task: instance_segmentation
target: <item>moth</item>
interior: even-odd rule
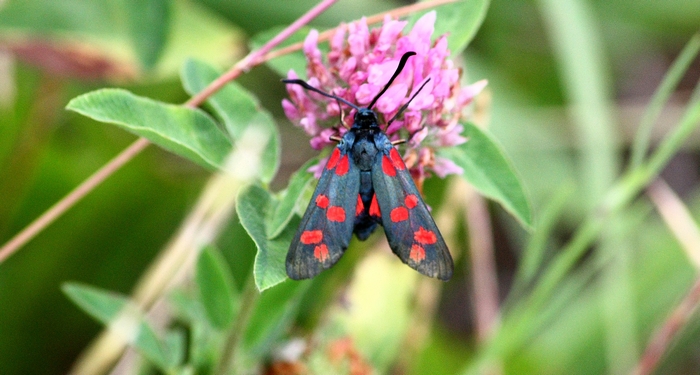
[[[284,79],[284,84],[297,84],[306,89],[335,100],[355,109],[353,126],[341,137],[331,137],[339,143],[333,150],[324,168],[316,188],[289,249],[286,260],[286,272],[291,279],[299,280],[313,277],[336,263],[347,248],[353,234],[360,240],[366,240],[378,225],[382,225],[392,251],[407,265],[425,275],[446,281],[451,278],[454,266],[450,253],[399,152],[395,146],[401,142],[392,142],[379,125],[378,118],[372,107],[402,71],[407,61],[416,52],[408,52],[403,55],[395,72],[388,82],[366,107],[359,107],[342,98],[322,91],[299,79]],[[427,80],[387,124],[387,128],[395,118],[403,112],[424,86]]]

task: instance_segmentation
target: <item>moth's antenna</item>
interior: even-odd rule
[[[398,66],[395,72],[391,78],[387,83],[383,89],[376,95],[367,108],[370,109],[372,108],[381,95],[385,93],[389,87],[401,72],[407,62],[408,58],[417,54],[411,51],[405,53],[401,58]]]
[[[396,115],[391,118],[387,123],[386,128],[388,129],[389,125],[399,116],[401,115],[411,102],[420,92],[430,80],[430,78],[428,78],[420,87],[416,92],[409,100],[409,101],[404,104],[399,110],[396,114]]]
[[[283,79],[282,82],[289,84],[297,84],[308,90],[310,90],[319,94],[325,96],[329,98],[335,99],[359,111],[360,108],[344,99],[339,97],[322,91],[316,88],[311,86],[306,82],[300,79]]]

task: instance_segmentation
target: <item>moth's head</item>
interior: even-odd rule
[[[378,127],[378,119],[376,114],[373,110],[366,108],[359,108],[354,116],[354,122],[353,126],[361,128]]]

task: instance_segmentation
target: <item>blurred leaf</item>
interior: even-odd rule
[[[665,75],[663,80],[656,90],[645,110],[636,133],[634,139],[631,149],[631,157],[630,168],[638,167],[642,162],[648,150],[652,135],[653,127],[657,120],[663,108],[675,90],[681,80],[685,75],[690,65],[696,58],[700,49],[700,33],[696,33],[688,42]]]
[[[132,44],[140,61],[144,68],[148,70],[152,69],[155,65],[163,51],[169,33],[171,10],[170,8],[171,0],[125,0],[127,13],[127,17]]]
[[[83,285],[76,283],[65,283],[62,289],[65,294],[78,306],[94,318],[103,323],[107,324],[115,318],[119,312],[126,307],[129,302],[127,297],[114,293],[89,286]]]
[[[182,321],[189,324],[189,349],[187,357],[188,365],[198,370],[202,373],[210,373],[214,367],[219,356],[220,348],[224,341],[224,336],[227,332],[217,331],[210,323],[207,317],[207,313],[200,299],[192,295],[186,294],[181,290],[175,290],[169,297],[168,301],[174,308],[178,320]],[[204,371],[209,368],[210,371]]]
[[[180,328],[176,328],[167,332],[164,340],[165,352],[167,356],[167,362],[171,368],[179,366],[184,362],[186,351],[186,334],[184,330]]]
[[[393,255],[377,252],[373,252],[356,267],[352,281],[345,291],[343,304],[347,303],[350,309],[342,309],[333,314],[333,318],[343,330],[352,337],[354,343],[365,358],[369,359],[379,373],[387,373],[394,360],[405,346],[406,332],[410,328],[412,308],[419,281],[425,281],[418,273],[398,261]]]
[[[271,115],[261,107],[257,99],[243,87],[234,82],[229,82],[206,101],[212,108],[216,116],[224,123],[226,129],[233,139],[238,139],[248,126],[260,126],[269,130],[273,135],[270,142],[263,152],[262,182],[269,183],[275,175],[279,166],[280,152],[280,145],[279,133]],[[184,88],[191,95],[196,95],[222,74],[216,69],[203,62],[195,60],[188,60],[183,67],[181,74]]]
[[[519,297],[535,278],[538,272],[543,268],[547,247],[555,236],[553,232],[556,227],[556,224],[560,222],[567,202],[575,192],[575,187],[573,183],[569,183],[558,186],[550,197],[550,201],[546,203],[538,216],[538,220],[532,234],[529,238],[521,257],[520,264],[516,273],[510,295]]]
[[[506,155],[496,141],[485,131],[468,122],[462,135],[468,138],[468,141],[458,146],[441,150],[440,155],[448,158],[464,169],[463,177],[473,185],[481,194],[498,202],[525,226],[531,229],[532,225],[532,217],[530,205],[520,181]]]
[[[196,266],[196,280],[200,293],[200,297],[206,312],[208,319],[213,326],[221,330],[226,329],[231,323],[235,316],[238,299],[234,289],[234,284],[233,277],[230,270],[223,257],[216,248],[209,246],[202,251]]]
[[[318,158],[313,158],[299,168],[297,172],[293,174],[289,181],[288,186],[280,195],[279,202],[275,207],[274,210],[270,210],[270,216],[267,221],[268,223],[268,238],[273,239],[282,233],[282,232],[293,217],[296,212],[296,207],[303,199],[304,193],[308,188],[310,184],[314,179],[312,174],[306,171],[308,168],[318,163]]]
[[[0,8],[0,32],[3,42],[9,42],[14,52],[27,53],[25,59],[48,70],[54,70],[83,78],[116,79],[120,84],[127,80],[134,80],[138,71],[137,57],[145,68],[153,68],[150,75],[161,77],[169,77],[176,73],[186,58],[194,57],[218,64],[229,64],[232,59],[239,58],[245,52],[244,35],[229,22],[196,2],[176,0],[113,0],[109,1],[77,0],[48,1],[43,0],[2,1]],[[92,75],[81,74],[74,70],[93,71]]]
[[[137,135],[141,136],[162,147],[206,167],[213,168],[220,168],[226,155],[231,151],[231,143],[211,119],[200,110],[158,102],[147,98],[139,97],[125,90],[117,89],[102,89],[79,96],[70,101],[67,108],[99,121],[114,124]]]
[[[461,54],[476,34],[484,20],[489,6],[490,0],[467,0],[438,6],[434,10],[430,10],[416,15],[412,17],[411,24],[427,13],[433,11],[437,13],[433,38],[436,38],[447,33],[448,47],[452,56],[457,56]]]
[[[170,369],[169,360],[178,357],[179,353],[168,353],[157,337],[154,330],[145,319],[137,307],[125,296],[93,287],[76,283],[65,283],[62,288],[63,292],[77,305],[91,316],[108,327],[112,331],[119,335],[131,345],[137,349],[150,361],[164,371]]]
[[[278,203],[267,191],[260,187],[254,185],[242,190],[237,199],[237,209],[241,223],[256,244],[257,250],[253,271],[256,285],[259,291],[263,291],[287,279],[285,262],[287,251],[295,230],[291,225],[276,238],[269,240],[266,219],[270,210],[274,210]]]
[[[0,28],[12,28],[38,32],[86,32],[94,34],[110,32],[116,24],[119,13],[114,11],[114,2],[86,0],[68,0],[56,1],[34,0],[24,0],[22,1],[9,1],[0,3]]]
[[[307,61],[302,51],[300,50],[269,60],[265,63],[281,76],[286,78],[290,70],[294,70],[298,77],[302,79],[306,79],[306,71]],[[254,50],[261,47],[285,28],[284,26],[278,26],[255,35],[250,42],[250,48]],[[277,49],[289,46],[293,44],[303,42],[311,29],[310,27],[303,27],[293,34],[279,45]],[[323,50],[328,50],[327,43],[319,43],[319,49]]]
[[[310,280],[303,281],[289,281],[267,290],[260,295],[256,302],[243,336],[243,349],[249,364],[260,360],[261,356],[269,354],[270,350],[279,339],[287,330],[298,310],[301,297],[311,284]]]
[[[538,4],[551,46],[557,60],[563,88],[568,104],[573,108],[570,112],[580,161],[578,170],[581,189],[579,196],[591,210],[595,207],[617,178],[622,162],[618,152],[619,136],[616,130],[619,126],[612,111],[614,100],[611,95],[613,88],[607,55],[603,42],[605,32],[599,25],[595,10],[590,2],[579,0],[538,0]]]

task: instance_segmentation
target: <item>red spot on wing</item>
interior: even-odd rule
[[[338,162],[337,167],[335,173],[340,176],[344,175],[348,172],[349,168],[349,160],[348,155],[344,155]]]
[[[415,195],[411,194],[406,196],[405,201],[406,206],[410,209],[412,209],[416,206],[418,202],[418,197]]]
[[[416,244],[413,244],[410,251],[410,259],[417,263],[420,263],[424,258],[425,260],[425,252],[424,248]]]
[[[386,155],[385,154],[382,158],[382,169],[385,174],[393,178],[396,174],[396,170],[392,164],[392,163]]]
[[[329,201],[328,197],[322,194],[319,194],[316,199],[315,201],[318,207],[324,209],[329,206]]]
[[[356,216],[358,216],[364,211],[364,207],[363,202],[360,195],[358,193],[358,196],[356,208]]]
[[[391,211],[390,216],[392,222],[397,222],[404,221],[408,219],[408,210],[404,207],[396,207]]]
[[[327,215],[328,220],[336,222],[344,222],[346,217],[345,211],[342,207],[338,206],[332,206],[328,208]]]
[[[340,156],[340,150],[339,148],[335,148],[330,157],[327,163],[326,167],[328,170],[333,169],[336,165]]]
[[[300,238],[300,240],[302,243],[307,245],[312,244],[320,243],[322,241],[323,237],[323,232],[320,230],[308,230],[303,232]]]
[[[321,262],[325,262],[329,257],[328,249],[325,243],[320,245],[316,246],[314,250],[314,257],[320,261]]]
[[[425,228],[421,227],[420,227],[418,231],[414,232],[414,240],[419,243],[424,244],[433,244],[437,242],[437,237],[433,231],[431,230],[426,230]]]
[[[381,214],[376,197],[376,195],[373,195],[369,211],[370,216],[380,217],[382,215]]]
[[[396,149],[392,148],[390,151],[390,155],[391,161],[393,165],[396,169],[403,170],[406,168],[403,160]]]

